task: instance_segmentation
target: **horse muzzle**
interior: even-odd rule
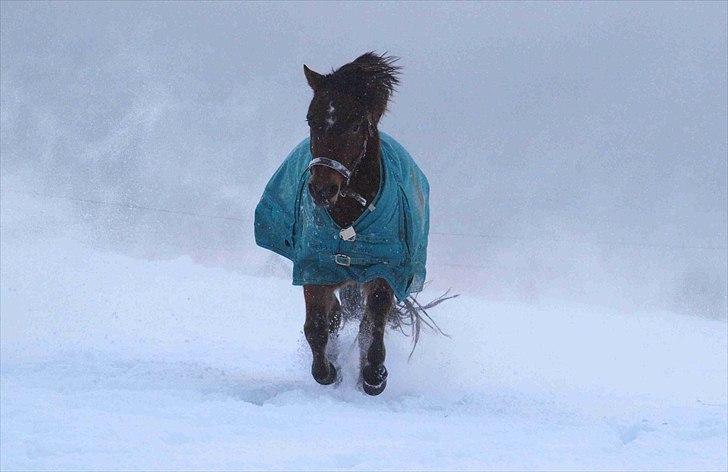
[[[309,191],[316,205],[327,208],[335,204],[343,184],[347,183],[351,175],[351,171],[344,165],[337,160],[319,157],[312,160],[308,167],[311,174],[308,186]]]
[[[308,188],[309,192],[312,197],[315,204],[321,207],[327,208],[335,204],[340,190],[340,185],[336,183],[327,180],[322,183],[317,182],[313,177],[309,180]]]

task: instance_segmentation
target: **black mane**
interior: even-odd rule
[[[374,52],[367,52],[356,59],[325,76],[325,87],[351,95],[363,104],[376,122],[386,112],[389,99],[399,83],[400,66],[393,65],[400,59],[398,57],[378,54]]]

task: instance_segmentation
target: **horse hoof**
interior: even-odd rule
[[[316,369],[316,365],[312,366],[312,375],[317,382],[322,385],[329,385],[337,381],[337,379],[340,381],[337,370],[332,363],[328,362],[328,368],[326,372],[321,372],[320,370]]]
[[[387,378],[388,374],[386,369],[383,364],[375,367],[368,365],[362,369],[362,387],[365,393],[369,395],[374,396],[381,394],[385,390],[387,383]]]
[[[364,381],[362,384],[363,391],[367,394],[371,396],[376,396],[380,394],[385,390],[387,382],[385,379],[380,385],[373,386]]]

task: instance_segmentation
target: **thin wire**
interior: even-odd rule
[[[2,190],[8,192],[50,198],[66,200],[105,206],[112,206],[171,214],[175,214],[194,217],[247,223],[249,221],[238,217],[214,215],[144,206],[132,203],[112,202],[82,198],[44,194],[36,192],[7,189]],[[728,246],[701,246],[679,245],[668,245],[648,243],[635,243],[624,241],[612,241],[599,240],[590,242],[594,244],[609,246],[644,247],[677,250],[728,250]],[[492,235],[477,233],[442,232],[434,231],[429,235],[455,237],[474,237],[486,239],[523,241],[530,242],[548,241],[557,242],[573,242],[562,238],[550,238],[542,239],[523,237]],[[478,265],[449,263],[444,265],[459,267],[486,268]]]
[[[649,243],[635,243],[624,241],[611,241],[599,240],[588,242],[599,245],[625,246],[676,249],[691,250],[689,249],[708,250],[728,250],[728,246],[701,246],[679,245],[669,245]],[[511,240],[531,242],[547,241],[556,242],[573,242],[573,241],[561,238],[555,238],[551,237],[545,238],[538,238],[518,237],[490,235],[477,233],[460,233],[438,232],[429,232],[430,235],[462,237],[475,237],[488,239],[505,240]]]
[[[35,192],[21,191],[5,189],[3,191],[20,194],[30,195],[49,198],[68,200],[92,204],[107,206],[114,206],[140,210],[151,211],[195,217],[212,219],[216,219],[240,222],[246,222],[247,220],[235,217],[214,215],[204,214],[184,211],[172,210],[161,208],[143,206],[132,203],[114,202],[103,201],[81,198],[43,194]]]

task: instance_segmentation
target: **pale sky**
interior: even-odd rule
[[[256,270],[269,256],[252,241],[252,211],[268,178],[292,147],[306,136],[305,109],[311,96],[301,68],[304,63],[321,73],[340,66],[369,49],[401,56],[402,83],[380,128],[400,140],[430,178],[432,218],[429,271],[435,282],[465,291],[478,290],[494,297],[570,297],[650,305],[725,317],[727,194],[726,3],[433,3],[59,3],[3,3],[1,9],[2,188],[239,218],[241,222],[189,218],[120,209],[94,210],[77,201],[78,217],[97,245],[145,257],[189,255],[219,261],[218,251],[231,254],[221,265],[240,270]]]

